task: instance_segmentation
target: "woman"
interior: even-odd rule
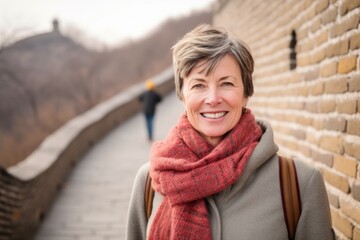
[[[173,48],[173,62],[177,95],[184,104],[185,112],[165,140],[153,144],[150,163],[143,166],[137,174],[130,203],[127,231],[127,239],[212,239],[216,240],[253,239],[288,240],[288,235],[283,213],[279,181],[278,148],[273,140],[273,133],[269,124],[263,121],[255,121],[254,117],[246,105],[253,92],[252,75],[254,63],[250,52],[244,43],[231,36],[223,29],[202,25],[185,35]],[[301,215],[297,226],[295,240],[305,240],[334,239],[327,196],[322,177],[318,170],[306,165],[302,162],[296,161],[302,208]],[[148,172],[152,179],[152,185],[156,192],[154,198],[152,212],[148,222],[145,217],[144,200],[144,190]]]

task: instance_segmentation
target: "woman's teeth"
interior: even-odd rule
[[[202,113],[201,115],[207,118],[215,119],[218,118],[222,117],[227,113],[225,112],[220,112],[218,113]]]

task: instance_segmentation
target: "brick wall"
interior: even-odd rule
[[[215,7],[214,25],[223,26],[233,32],[249,45],[255,59],[255,71],[254,76],[255,94],[249,102],[256,116],[270,121],[275,131],[275,139],[284,155],[295,156],[321,169],[327,186],[334,228],[338,239],[347,239],[360,240],[360,69],[360,0],[274,0],[270,1],[256,0],[218,0]],[[291,32],[295,30],[297,43],[295,47],[297,68],[290,70]]]

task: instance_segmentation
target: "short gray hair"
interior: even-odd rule
[[[205,69],[207,75],[211,72],[217,64],[226,54],[230,54],[235,57],[239,65],[241,71],[244,88],[244,93],[245,97],[251,97],[254,91],[253,88],[252,75],[254,68],[254,61],[249,48],[244,42],[229,34],[225,29],[208,25],[200,25],[189,32],[172,47],[173,53],[173,61],[175,84],[177,96],[182,100],[182,90],[184,77],[187,77],[198,62],[205,60],[207,65]]]

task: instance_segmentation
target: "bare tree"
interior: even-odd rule
[[[4,85],[9,87],[4,91],[9,91],[9,89],[14,89],[13,95],[12,97],[18,99],[24,99],[21,104],[26,105],[29,107],[35,120],[38,122],[39,118],[38,111],[39,111],[38,106],[36,99],[36,95],[34,92],[19,75],[18,71],[16,71],[15,66],[8,61],[5,55],[6,48],[11,44],[15,42],[17,37],[22,30],[16,30],[5,33],[4,31],[0,32],[0,88],[4,89]],[[10,99],[1,99],[2,96],[0,94],[0,114],[5,115],[9,118],[13,114],[5,113],[1,113],[1,105],[8,104]],[[13,112],[17,110],[14,108]]]
[[[108,47],[107,48],[106,44],[102,43],[98,40],[90,36],[82,30],[77,27],[73,25],[69,25],[64,27],[63,34],[69,37],[78,43],[90,49],[98,51],[106,51]]]

